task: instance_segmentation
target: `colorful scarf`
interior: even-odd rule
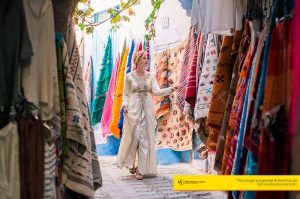
[[[188,76],[190,72],[191,64],[192,66],[193,56],[197,40],[197,36],[195,33],[195,27],[192,27],[190,30],[189,36],[186,45],[183,60],[180,73],[178,85],[177,99],[176,103],[179,108],[181,112],[183,112],[185,105],[185,96],[187,85],[188,80]]]
[[[241,41],[242,41],[240,47],[238,51],[237,57],[234,68],[230,87],[224,116],[222,124],[221,131],[218,142],[217,153],[216,157],[217,156],[219,157],[218,153],[220,152],[220,156],[222,157],[222,174],[226,173],[227,164],[231,147],[231,140],[233,136],[233,132],[232,131],[228,131],[228,129],[233,128],[232,119],[233,115],[231,115],[232,108],[234,103],[237,103],[234,101],[238,87],[240,74],[239,73],[241,67],[244,63],[246,55],[247,54],[250,43],[250,33],[248,23],[246,23],[245,26]]]
[[[199,34],[197,40],[197,41],[194,52],[191,67],[190,72],[188,78],[186,91],[185,96],[185,100],[191,105],[191,109],[195,107],[197,92],[197,82],[196,84],[197,77],[196,79],[197,71],[197,66],[198,50],[201,38],[201,34]]]
[[[207,40],[205,52],[205,56],[203,66],[201,73],[201,77],[200,77],[197,95],[197,99],[195,107],[194,116],[195,114],[195,121],[197,121],[203,118],[207,117],[208,112],[211,99],[214,78],[218,61],[219,45],[218,36],[213,34],[209,34]]]
[[[97,82],[96,92],[94,100],[92,106],[92,125],[95,125],[100,122],[102,114],[104,103],[106,96],[110,79],[111,75],[112,67],[112,43],[110,35],[105,49],[104,55],[100,69],[99,78]]]
[[[207,126],[209,126],[210,130],[208,141],[208,150],[215,152],[219,134],[222,123],[224,113],[228,94],[228,91],[230,84],[233,67],[231,53],[233,41],[233,36],[224,36],[223,41],[218,60],[217,68],[215,73],[211,99],[207,119]]]
[[[224,109],[223,118],[217,143],[215,160],[214,169],[218,171],[222,171],[222,162],[224,150],[225,140],[225,136],[228,125],[229,116],[230,112],[231,106],[235,93],[236,86],[238,81],[239,65],[240,60],[239,58],[239,54],[240,56],[242,50],[244,37],[242,37],[242,32],[240,31],[236,31],[234,36],[233,43],[231,51],[231,55],[233,67],[232,73],[230,81],[230,85],[227,92],[228,92],[226,102],[226,104],[224,104]],[[225,132],[224,128],[226,128]]]
[[[165,88],[169,87],[169,64],[168,62],[169,58],[169,54],[167,50],[166,50],[161,53],[157,54],[155,58],[154,59],[153,67],[155,72],[155,76],[160,87],[161,88]],[[165,114],[169,112],[170,106],[170,99],[169,95],[167,96],[155,96],[154,98],[155,110],[156,118],[159,118]]]
[[[116,59],[115,68],[114,66],[113,70],[109,84],[109,86],[107,94],[104,105],[104,107],[101,120],[102,134],[104,138],[108,136],[110,133],[109,127],[111,120],[112,116],[113,98],[115,90],[116,85],[116,81],[119,67],[120,63],[120,55],[119,53]]]
[[[288,137],[287,133],[288,129],[288,119],[290,111],[292,69],[291,58],[291,18],[287,18],[278,23],[272,32],[268,59],[268,63],[266,77],[262,115],[264,120],[266,119],[266,114],[268,114],[272,117],[277,117],[275,124],[265,124],[265,128],[260,131],[261,135],[261,141],[259,146],[258,175],[285,175],[289,174],[289,155]],[[287,192],[257,192],[257,198],[287,198]],[[277,8],[283,8],[281,6]]]
[[[118,124],[120,116],[120,112],[122,104],[122,100],[124,81],[125,73],[125,69],[127,61],[128,54],[129,52],[129,48],[126,48],[126,44],[125,46],[126,50],[124,55],[121,59],[121,64],[119,69],[118,74],[116,85],[116,89],[114,95],[112,113],[112,119],[110,125],[110,130],[112,134],[113,135],[117,138],[119,139],[120,137],[120,131],[118,127]]]
[[[131,45],[131,46],[128,57],[127,62],[126,70],[126,74],[127,74],[131,71],[132,59],[133,54],[135,46],[134,41],[135,40],[132,40]],[[122,107],[120,114],[120,117],[118,125],[118,129],[119,127],[121,134],[122,132],[123,125],[124,119],[124,111]]]

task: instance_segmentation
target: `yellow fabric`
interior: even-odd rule
[[[120,112],[122,104],[122,98],[124,82],[125,70],[128,56],[129,50],[129,48],[126,48],[124,56],[123,56],[121,61],[121,65],[119,69],[118,76],[116,84],[116,88],[113,101],[112,118],[112,120],[110,124],[110,128],[111,134],[117,138],[118,140],[120,137],[120,131],[118,127],[118,123],[120,118]]]

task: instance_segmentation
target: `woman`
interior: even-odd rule
[[[155,130],[157,123],[155,117],[154,102],[151,94],[158,96],[163,96],[168,95],[177,90],[177,87],[172,87],[160,89],[155,77],[144,69],[148,64],[147,52],[141,51],[134,53],[133,62],[136,66],[136,70],[126,75],[125,80],[122,105],[124,112],[124,120],[123,135],[117,157],[117,166],[120,168],[127,167],[132,174],[136,174],[136,178],[140,180],[145,176],[155,176],[157,172],[155,149]],[[135,163],[136,157],[137,153],[137,168]]]

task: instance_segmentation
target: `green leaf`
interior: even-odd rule
[[[121,18],[120,15],[118,15],[116,16],[111,19],[111,23],[118,23],[119,22]]]
[[[127,16],[122,16],[123,20],[126,21],[130,21],[130,18]]]

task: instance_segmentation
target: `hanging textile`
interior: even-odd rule
[[[176,105],[176,97],[177,93],[175,92],[170,95],[170,108],[168,112],[158,119],[156,148],[170,148],[177,151],[189,150],[192,149],[192,137],[193,125],[190,121],[190,118],[186,118]],[[164,53],[168,53],[169,60],[168,61],[169,80],[170,86],[174,86],[178,82],[180,69],[180,66],[182,66],[183,56],[185,51],[184,46],[185,48],[185,43],[181,43],[176,47],[168,50]]]
[[[0,194],[1,198],[5,198],[20,199],[21,194],[20,193],[20,184],[25,185],[24,181],[27,179],[20,178],[20,166],[21,168],[21,177],[27,177],[23,174],[29,170],[24,170],[23,164],[29,163],[27,162],[23,162],[19,165],[19,145],[20,145],[19,141],[19,137],[16,122],[8,124],[4,127],[0,129],[0,152],[1,150],[0,157],[1,163],[0,172],[1,180],[0,185],[1,189],[0,190]],[[36,183],[33,178],[26,180],[34,180],[31,184],[28,184],[28,188],[34,185],[32,184]],[[23,146],[28,144],[28,143],[22,141]],[[33,149],[36,149],[32,145],[28,145]],[[33,134],[31,137],[38,137]],[[22,196],[23,199],[28,197]],[[24,190],[24,185],[21,190]],[[41,180],[37,182],[42,183]],[[36,175],[31,177],[36,177]],[[19,181],[22,180],[22,183]],[[29,133],[33,132],[28,132]],[[20,156],[23,157],[25,156]]]
[[[224,119],[227,123],[229,118],[225,120],[225,118],[228,112],[226,108],[229,99],[230,97],[233,101],[233,98],[231,90],[231,86],[233,83],[236,84],[237,80],[234,81],[236,82],[232,82],[237,75],[238,71],[238,64],[236,63],[238,60],[239,54],[238,50],[241,49],[242,45],[240,47],[240,45],[244,41],[240,40],[242,39],[242,32],[240,31],[236,31],[233,39],[233,43],[231,49],[231,58],[232,70],[229,76],[230,78],[228,86],[224,84],[225,88],[227,86],[227,92],[226,97],[224,96],[223,98],[219,98],[220,103],[223,105],[221,115],[222,115],[222,119],[220,123],[218,123],[220,129],[216,144],[217,144],[216,149],[216,155],[214,169],[218,171],[222,171],[222,159],[224,150],[224,146],[225,142],[224,133],[222,133],[222,130],[224,121]],[[220,101],[223,100],[225,101]]]
[[[92,112],[92,107],[93,109],[92,103],[94,99],[94,80],[93,61],[92,56],[90,56],[89,61],[83,76],[84,78],[84,82],[86,86],[86,93],[88,102],[89,104],[91,114]]]
[[[266,81],[264,93],[264,97],[262,115],[262,119],[266,120],[267,119],[276,118],[276,122],[273,124],[268,124],[266,122],[264,127],[261,131],[261,140],[259,148],[259,166],[258,174],[263,175],[285,175],[289,174],[289,151],[287,130],[288,126],[288,119],[290,111],[291,83],[292,72],[291,61],[291,18],[287,18],[276,24],[276,26],[272,32],[268,60],[268,64],[266,76]],[[281,198],[286,198],[287,194],[286,192],[273,193],[269,192],[267,193],[257,192],[257,198],[268,198],[272,197]]]
[[[59,105],[57,67],[55,44],[54,21],[52,4],[51,0],[46,0],[41,3],[41,2],[30,0],[25,0],[24,2],[25,12],[29,33],[30,40],[33,48],[33,52],[32,61],[29,67],[24,68],[22,72],[22,86],[24,90],[24,94],[27,100],[33,103],[39,108],[42,121],[43,120],[50,120],[57,113],[59,113]]]
[[[105,49],[104,55],[100,69],[99,77],[97,83],[96,91],[94,100],[92,104],[92,125],[95,125],[100,122],[102,114],[104,103],[106,96],[110,79],[111,75],[112,67],[112,43],[110,35]]]
[[[134,40],[132,40],[130,49],[127,61],[126,69],[126,73],[127,75],[130,71],[131,73],[132,58],[135,46]],[[124,120],[124,112],[123,107],[121,110],[120,117],[118,125],[118,127],[122,133],[123,124]]]
[[[120,137],[120,131],[118,127],[118,124],[120,116],[120,112],[122,104],[122,99],[124,82],[125,70],[129,50],[126,46],[126,40],[124,46],[126,49],[124,55],[121,60],[121,64],[119,69],[118,74],[114,96],[113,102],[112,115],[112,119],[110,125],[110,131],[115,137],[119,139]]]
[[[69,65],[66,65],[66,101],[67,130],[66,134],[68,139],[69,148],[68,153],[63,163],[63,170],[62,181],[65,186],[70,189],[86,196],[90,197],[94,197],[94,190],[100,187],[102,183],[99,164],[97,156],[93,132],[90,122],[87,100],[84,92],[85,90],[82,77],[82,70],[80,60],[79,50],[76,42],[74,30],[70,26],[71,30],[68,36],[68,47],[63,48],[63,60],[67,59],[69,54]]]
[[[300,78],[299,80],[300,74],[300,55],[299,57],[300,49],[300,37],[299,39],[300,29],[299,25],[300,19],[300,2],[295,0],[295,5],[293,14],[292,31],[292,43],[293,47],[292,51],[293,71],[293,76],[292,85],[293,85],[291,105],[290,128],[290,141],[289,143],[291,147],[291,157],[292,163],[291,170],[291,174],[296,175],[294,174],[300,175],[300,160],[298,157],[300,153],[300,96]],[[294,196],[295,199],[297,196],[295,193]],[[300,196],[298,192],[298,197]]]
[[[191,25],[196,27],[196,31],[197,33],[201,32],[206,34],[209,33],[232,36],[235,30],[241,30],[242,28],[243,8],[242,1],[238,0],[193,0],[192,8],[191,21]]]
[[[9,116],[10,106],[15,102],[20,91],[20,79],[19,77],[20,69],[24,67],[28,67],[31,63],[31,59],[33,52],[31,42],[28,33],[28,29],[27,25],[24,11],[23,0],[5,0],[0,2],[0,16],[1,20],[0,27],[0,38],[1,42],[0,55],[0,107],[0,128],[4,127],[9,121]]]
[[[191,27],[190,30],[187,42],[185,48],[185,50],[183,60],[179,77],[178,86],[178,90],[177,94],[176,103],[182,113],[184,111],[185,103],[185,94],[187,86],[188,76],[188,75],[190,72],[190,66],[192,65],[193,57],[194,52],[197,40],[197,36],[195,33],[195,27]]]
[[[197,100],[197,91],[199,87],[199,81],[201,74],[203,66],[203,63],[205,55],[205,47],[203,46],[206,46],[206,36],[205,34],[201,34],[201,36],[198,47],[197,63],[196,68],[196,102]]]
[[[232,124],[233,125],[230,121],[232,108],[234,103],[236,103],[234,100],[236,95],[239,83],[240,71],[241,66],[243,65],[249,48],[250,42],[250,32],[249,28],[248,23],[245,23],[244,31],[242,36],[240,48],[239,47],[238,53],[233,72],[230,88],[230,92],[229,92],[226,104],[226,112],[225,112],[222,124],[221,133],[219,133],[225,137],[221,137],[218,141],[219,144],[220,142],[220,148],[218,145],[218,150],[216,150],[224,153],[217,157],[221,157],[222,165],[222,174],[225,174],[226,169],[231,145],[231,140],[233,136],[233,132],[228,131],[228,128],[232,128]]]
[[[218,36],[213,34],[209,34],[207,38],[205,48],[205,52],[202,71],[201,72],[197,94],[197,99],[194,112],[195,121],[197,121],[203,118],[207,117],[208,112],[212,93],[213,83],[214,78],[218,61],[219,45]]]
[[[155,75],[157,81],[160,88],[168,88],[170,79],[169,78],[170,74],[169,63],[168,64],[169,56],[169,52],[166,50],[156,55],[153,59],[153,69],[152,71]],[[165,114],[169,112],[170,106],[170,98],[167,94],[167,96],[156,96],[154,97],[155,111],[156,118],[160,118],[161,117]]]
[[[201,38],[201,34],[199,34],[197,38],[197,40],[193,56],[189,76],[188,74],[187,86],[185,94],[185,101],[190,104],[192,109],[194,109],[196,100],[197,91],[196,86],[197,86],[196,79],[197,72],[196,72],[198,53],[199,50],[198,50]]]
[[[44,148],[44,132],[43,125],[41,120],[37,120],[31,115],[21,116],[23,115],[18,115],[17,119],[18,125],[18,129],[20,145],[20,168],[21,190],[21,199],[38,199],[44,197],[44,155],[45,155]]]
[[[110,133],[109,127],[112,117],[113,98],[115,90],[117,77],[118,71],[120,64],[120,56],[119,53],[116,59],[116,64],[113,70],[109,84],[109,86],[106,98],[105,100],[103,112],[101,120],[102,134],[104,138],[108,136]],[[124,54],[124,50],[123,53],[121,54]]]
[[[230,85],[231,78],[233,67],[232,63],[233,61],[231,55],[232,46],[233,42],[233,36],[224,36],[223,40],[219,55],[217,67],[213,82],[212,97],[210,103],[207,119],[207,125],[210,129],[208,141],[208,150],[215,152],[220,129],[222,124],[225,107],[228,94],[228,90]]]

